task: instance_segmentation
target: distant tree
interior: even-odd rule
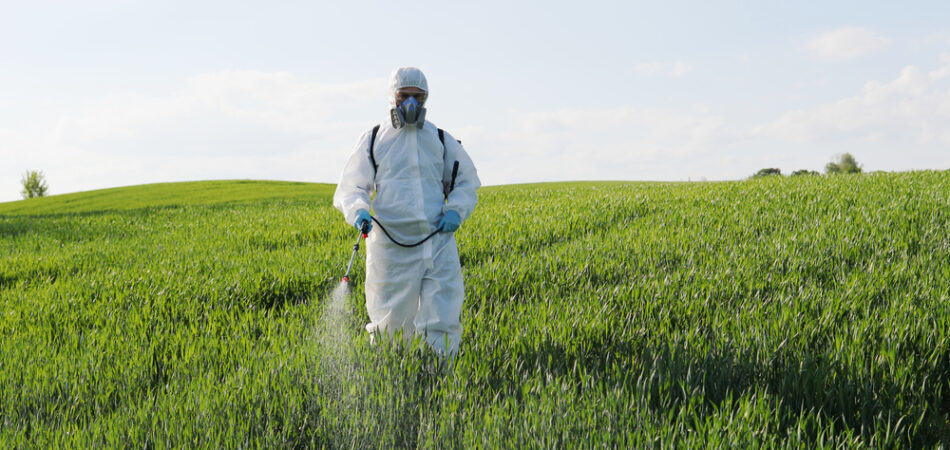
[[[853,155],[849,153],[845,153],[842,155],[837,156],[836,161],[829,162],[825,167],[826,174],[835,174],[846,173],[844,174],[858,173],[862,173],[862,168],[857,162]]]
[[[48,186],[42,171],[34,171],[32,170],[25,173],[21,180],[23,187],[21,194],[25,200],[27,198],[41,197],[45,196],[48,190]]]
[[[799,170],[797,170],[792,173],[791,176],[804,176],[819,175],[819,172],[811,170],[803,169]]]
[[[753,175],[753,178],[756,178],[777,175],[781,175],[780,169],[776,168],[764,168],[759,170],[756,174]]]
[[[853,155],[849,153],[845,153],[840,159],[838,165],[844,173],[862,173],[862,168],[857,162]]]

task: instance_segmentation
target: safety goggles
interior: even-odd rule
[[[398,104],[405,100],[411,97],[415,98],[418,103],[423,104],[427,97],[427,92],[403,92],[397,91],[395,98]]]

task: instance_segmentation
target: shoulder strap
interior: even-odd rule
[[[443,148],[445,145],[444,137],[444,133],[443,129],[439,128],[438,129],[438,134],[440,141],[443,145]],[[456,139],[459,144],[461,144],[461,140]]]
[[[380,126],[378,123],[372,130],[371,138],[369,147],[370,159],[372,163],[374,168],[374,172],[376,172],[378,168],[375,158],[374,153],[375,140],[379,130]]]
[[[446,151],[444,135],[444,130],[440,128],[437,128],[438,132],[438,135],[439,139],[443,146],[443,160],[445,157]]]
[[[440,128],[438,128],[438,135],[439,139],[443,146],[443,157],[445,154],[445,149],[446,151],[445,145],[444,130]],[[461,144],[461,140],[457,140],[458,143]]]

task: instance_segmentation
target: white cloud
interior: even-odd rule
[[[313,133],[322,131],[328,122],[332,123],[354,111],[353,105],[366,105],[385,98],[385,81],[380,79],[345,84],[329,85],[301,82],[289,73],[266,73],[250,71],[229,71],[199,75],[188,81],[189,85],[196,98],[207,106],[211,106],[230,116],[286,132]]]
[[[676,61],[673,65],[670,74],[675,77],[680,77],[693,70],[695,68],[689,64],[682,61]]]
[[[806,45],[807,49],[819,58],[829,61],[841,61],[853,59],[875,53],[887,48],[891,44],[892,39],[876,36],[870,31],[862,28],[854,27],[845,27],[839,29],[823,33],[810,40]]]
[[[942,58],[942,65],[933,71],[925,72],[915,66],[905,67],[897,78],[887,83],[872,81],[866,83],[862,94],[806,109],[790,111],[775,121],[755,129],[753,134],[775,137],[801,143],[809,143],[845,140],[856,140],[860,142],[891,142],[899,144],[950,146],[950,97],[950,58]]]
[[[650,62],[648,63],[639,63],[635,65],[627,71],[628,74],[632,74],[634,73],[642,75],[656,75],[660,74],[666,70],[666,64],[658,62]]]
[[[53,194],[148,182],[197,179],[254,178],[331,182],[335,181],[349,152],[362,132],[368,129],[386,103],[386,81],[381,79],[342,84],[321,84],[298,79],[291,74],[250,71],[224,71],[197,75],[186,81],[178,91],[164,95],[114,94],[91,103],[46,124],[37,124],[29,130],[0,130],[0,155],[4,180],[18,180],[18,173],[31,168],[45,171]],[[17,191],[5,185],[0,200],[14,200]]]
[[[665,76],[680,77],[694,70],[694,66],[683,61],[676,61],[672,63],[656,62],[651,62],[639,63],[633,66],[626,71],[627,75],[636,74],[647,76]]]
[[[912,47],[915,50],[919,51],[924,48],[929,46],[936,45],[941,46],[950,45],[950,33],[943,31],[939,31],[937,32],[931,33],[921,38],[918,38],[911,41]]]
[[[598,109],[566,109],[542,112],[511,112],[508,118],[500,123],[510,124],[498,129],[464,129],[466,146],[473,149],[473,157],[479,161],[479,172],[487,184],[539,181],[597,179],[686,179],[686,166],[695,165],[694,172],[709,175],[697,162],[697,157],[709,156],[715,148],[732,143],[733,138],[723,118],[711,113],[701,104],[691,112],[637,108],[626,106]],[[490,153],[479,153],[479,149],[491,149]]]
[[[331,85],[304,82],[287,73],[269,73],[253,71],[224,71],[200,74],[188,80],[184,90],[173,95],[161,97],[149,97],[134,93],[109,96],[77,113],[61,118],[54,135],[67,142],[94,142],[127,137],[137,137],[158,127],[166,134],[194,128],[193,124],[210,126],[220,122],[227,121],[289,134],[318,134],[345,123],[347,119],[356,120],[363,108],[372,104],[372,100],[383,98],[384,80],[373,80],[347,84]],[[205,127],[204,132],[212,133],[216,130]]]

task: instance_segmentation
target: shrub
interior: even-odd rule
[[[765,177],[768,176],[777,175],[782,176],[780,169],[776,168],[764,168],[759,170],[756,174],[753,175],[753,178]]]

